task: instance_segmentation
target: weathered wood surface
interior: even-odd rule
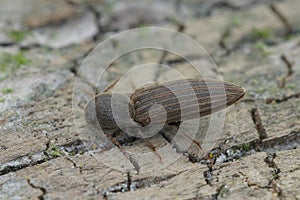
[[[218,1],[172,1],[156,2],[158,6],[138,1],[118,2],[79,1],[75,0],[63,1],[45,1],[35,0],[15,2],[2,0],[0,4],[0,182],[0,199],[215,199],[300,199],[300,111],[300,39],[299,35],[300,27],[299,0],[274,1],[236,1],[232,0]],[[247,89],[247,94],[242,101],[227,109],[223,132],[215,141],[221,149],[215,150],[204,159],[200,159],[198,149],[192,146],[183,154],[174,150],[167,140],[174,130],[172,128],[164,130],[164,137],[159,135],[149,140],[157,148],[169,145],[165,155],[161,152],[163,163],[152,152],[143,140],[136,140],[124,146],[125,151],[135,155],[140,167],[140,173],[136,173],[132,165],[110,141],[102,134],[90,129],[85,129],[87,136],[97,138],[97,145],[91,145],[96,151],[87,148],[73,121],[84,116],[72,111],[73,86],[76,75],[81,84],[81,90],[87,94],[81,100],[81,113],[92,89],[88,82],[95,78],[97,68],[79,73],[78,69],[85,56],[99,42],[119,31],[146,25],[165,27],[180,30],[202,44],[214,59],[224,80],[232,82]],[[195,73],[185,61],[174,55],[152,50],[141,50],[122,57],[114,62],[105,79],[105,86],[136,64],[159,62],[168,65],[189,77],[193,77]],[[138,71],[121,86],[127,89],[144,80],[145,74],[154,81],[161,82],[174,79],[174,74],[167,71],[157,71],[150,68],[146,71]],[[217,76],[216,72],[207,67],[207,58],[192,49],[184,56],[206,69],[207,74],[211,77]],[[195,139],[199,141],[203,138],[202,132],[207,129],[208,117],[200,120],[201,127]],[[270,7],[272,3],[288,21],[285,25]],[[118,163],[129,172],[110,167]],[[102,60],[98,59],[98,67],[102,65]],[[176,158],[175,162],[167,162]],[[98,150],[105,147],[104,151]],[[118,45],[112,47],[117,49]]]

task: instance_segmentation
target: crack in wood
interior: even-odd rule
[[[261,141],[260,139],[253,140],[249,142],[233,146],[227,149],[220,151],[225,152],[231,151],[236,153],[231,154],[231,156],[227,155],[227,158],[222,162],[228,162],[232,161],[251,155],[256,152],[265,152],[270,153],[295,149],[300,147],[300,130],[297,130],[293,131],[287,135],[279,137],[276,137],[269,139]]]
[[[286,75],[284,77],[280,77],[279,79],[279,83],[278,84],[280,88],[284,88],[286,86],[286,82],[289,77],[290,77],[294,74],[293,65],[296,64],[288,59],[288,57],[284,54],[281,55],[281,60],[284,62],[287,69],[288,70]]]
[[[295,149],[300,147],[300,130],[294,130],[287,135],[278,137],[275,137],[269,140],[266,140],[260,143],[260,148],[263,150],[261,151],[269,152],[282,151]]]
[[[262,120],[259,112],[257,108],[253,108],[252,110],[251,108],[251,116],[254,123],[257,131],[259,135],[259,137],[261,141],[266,138],[267,138],[267,134],[262,122]]]
[[[81,166],[77,166],[76,162],[75,162],[69,157],[65,157],[66,159],[67,160],[72,163],[73,167],[77,169],[79,169],[80,174],[82,174],[83,170],[83,167]]]
[[[16,159],[2,164],[0,164],[0,176],[23,169],[27,167],[32,166],[45,162],[45,161],[47,157],[48,156],[44,155],[44,152],[38,152],[38,153],[31,155],[27,155]]]
[[[215,177],[213,173],[215,169],[213,168],[216,162],[216,159],[222,154],[226,155],[226,158],[220,163],[225,163],[241,159],[242,158],[253,154],[257,152],[265,152],[270,153],[275,151],[279,151],[288,150],[294,149],[300,146],[300,132],[294,131],[288,135],[283,137],[274,138],[267,140],[261,141],[260,139],[252,140],[251,142],[233,146],[225,150],[219,149],[212,150],[213,153],[209,153],[210,157],[205,160],[204,158],[201,162],[204,164],[207,164],[207,170],[203,174],[204,177],[207,184],[212,186],[212,181]],[[275,188],[271,185],[264,187],[257,185],[257,187],[271,189]],[[279,174],[279,171],[275,171],[275,176]],[[247,182],[248,186],[254,186]],[[233,153],[227,153],[231,151]]]
[[[255,184],[250,184],[249,179],[249,177],[241,171],[239,171],[239,174],[243,177],[245,178],[245,183],[246,181],[247,185],[249,188]]]
[[[192,64],[188,61],[190,60],[192,61],[194,60],[206,58],[205,56],[201,55],[186,55],[188,56],[181,57],[181,56],[178,58],[172,59],[168,59],[163,62],[165,63],[169,66],[175,65],[177,64],[188,63]]]
[[[213,166],[212,164],[208,164],[207,166],[207,170],[203,172],[203,175],[207,184],[211,186],[212,186],[213,172]]]
[[[212,4],[210,8],[210,9],[221,8],[227,8],[233,10],[238,10],[241,8],[225,0],[220,0],[222,1],[218,1]]]
[[[269,185],[264,187],[254,184],[249,183],[247,176],[241,172],[238,172],[246,178],[246,182],[249,187],[256,186],[263,189],[272,189],[280,198],[282,192],[281,188],[277,184],[275,180],[279,178],[280,170],[277,166],[274,160],[276,156],[276,153],[270,153],[267,151],[273,151],[272,147],[275,146],[272,144],[276,143],[278,146],[278,142],[280,139],[285,141],[281,141],[282,145],[286,146],[288,141],[295,141],[296,139],[300,139],[300,132],[294,131],[285,137],[274,138],[268,141],[261,141],[260,139],[254,140],[250,142],[245,144],[249,144],[249,149],[244,151],[239,157],[233,157],[225,159],[223,163],[236,160],[241,158],[252,154],[256,152],[267,152],[268,156],[264,160],[268,165],[269,167],[273,169],[273,179],[269,181]],[[213,171],[214,171],[213,167],[215,163],[214,161],[210,161],[207,165],[208,169],[203,173],[205,180],[208,185],[212,186],[213,175]],[[217,199],[223,189],[223,184],[217,189],[216,194],[212,195],[212,199]],[[229,150],[237,149],[241,149],[244,144],[236,146],[235,146],[223,151],[227,152]],[[209,157],[215,158],[216,159],[217,155],[213,155]],[[291,147],[287,149],[293,149],[298,147]],[[220,156],[220,151],[216,153]],[[286,148],[281,150],[287,150]],[[256,151],[252,151],[254,148]],[[300,145],[300,141],[298,142]]]
[[[81,55],[75,57],[68,62],[69,66],[70,65],[69,69],[71,73],[72,73],[78,78],[84,79],[84,77],[81,77],[79,73],[78,72],[79,69],[83,60],[85,59],[92,50],[93,49],[88,49],[90,50],[86,50],[86,51],[81,53]],[[85,79],[84,81],[86,81]]]
[[[0,42],[0,46],[3,47],[9,47],[14,45],[17,43],[11,42]]]
[[[232,25],[228,26],[222,34],[219,42],[219,46],[223,49],[225,50],[225,55],[229,56],[228,55],[230,54],[231,50],[227,45],[226,43],[226,39],[230,36],[232,29]]]
[[[261,189],[266,189],[270,190],[270,189],[274,191],[277,195],[278,193],[278,191],[280,191],[280,195],[281,194],[281,190],[279,190],[278,190],[277,186],[272,185],[274,184],[273,182],[268,184],[267,186],[260,186],[259,184],[255,183],[249,183],[249,179],[246,174],[245,174],[240,171],[239,170],[239,174],[240,174],[244,177],[245,177],[247,185],[249,188],[252,187],[257,187]],[[276,189],[274,188],[275,186],[276,188]],[[279,194],[278,197],[280,197]]]
[[[39,152],[32,154],[28,154],[5,163],[0,164],[0,176],[23,169],[28,167],[37,165],[67,154],[72,155],[81,154],[85,152],[86,150],[85,146],[84,146],[80,140],[76,140],[68,144],[62,146],[51,146],[50,143],[49,141],[46,148],[46,149],[40,152]],[[50,145],[51,147],[49,150]]]
[[[46,190],[45,188],[38,186],[34,185],[30,180],[31,179],[26,179],[29,186],[35,189],[39,189],[42,193],[42,195],[38,196],[38,199],[40,200],[44,200],[45,199],[44,196],[45,196],[47,191]]]
[[[19,50],[24,51],[31,50],[29,49],[39,48],[43,47],[50,50],[52,50],[54,49],[50,47],[46,47],[38,43],[32,43],[28,44],[24,44],[26,45],[21,44],[20,43]]]
[[[224,193],[228,192],[230,191],[226,188],[226,184],[222,184],[221,186],[216,189],[216,193],[212,195],[212,199],[214,200],[218,200],[219,198],[219,196],[224,197]]]
[[[113,193],[126,192],[135,191],[139,189],[149,188],[156,187],[163,187],[163,186],[167,180],[168,181],[174,177],[182,173],[183,172],[180,172],[176,174],[167,175],[158,177],[148,177],[140,179],[134,180],[132,180],[131,176],[129,173],[130,178],[128,178],[128,172],[126,173],[127,177],[127,180],[123,182],[118,183],[108,188],[101,191],[100,194],[105,198],[107,198],[109,194]]]
[[[130,191],[131,190],[132,182],[132,178],[130,172],[127,172],[127,190]]]
[[[287,58],[288,57],[284,54],[281,55],[281,60],[285,63],[288,70],[288,72],[286,76],[287,77],[292,76],[294,72],[293,69],[294,62],[292,62]]]
[[[284,102],[288,101],[288,100],[296,98],[300,98],[300,92],[298,93],[297,93],[281,98],[276,98],[278,99],[274,98],[268,98],[266,101],[267,104],[269,104],[273,102],[278,103],[278,104]]]
[[[284,26],[286,30],[286,35],[290,35],[293,34],[293,27],[290,23],[289,21],[281,11],[276,7],[274,3],[273,2],[270,6],[270,9],[279,20],[281,21]]]
[[[274,161],[274,160],[276,157],[277,156],[276,153],[268,153],[264,160],[265,163],[268,164],[269,168],[273,169],[272,170],[272,174],[273,176],[271,180],[269,180],[269,186],[271,186],[273,190],[277,195],[279,197],[281,197],[282,193],[282,191],[281,189],[276,182],[276,180],[280,178],[280,174],[281,170],[280,169],[276,164]]]
[[[95,35],[92,38],[93,41],[96,42],[102,37],[103,33],[103,29],[102,25],[100,21],[101,21],[101,14],[93,5],[89,4],[88,3],[87,8],[92,14],[93,14],[95,19],[95,23],[97,27],[97,31]]]

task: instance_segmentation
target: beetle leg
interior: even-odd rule
[[[172,122],[168,124],[171,125],[175,125],[177,128],[177,130],[180,130],[183,135],[190,140],[201,150],[202,150],[202,148],[199,142],[190,137],[188,134],[183,131],[179,129],[179,127],[181,123],[180,121],[178,122]]]
[[[190,137],[188,134],[183,131],[179,129],[182,134],[187,138],[193,142],[196,146],[198,146],[199,149],[202,150],[202,148],[199,142]]]
[[[146,144],[154,153],[159,159],[159,162],[162,163],[162,159],[158,152],[156,150],[155,146],[146,138],[144,138],[144,140],[146,143]]]
[[[105,88],[103,92],[107,92],[108,91],[113,87],[115,86],[118,81],[119,81],[121,77],[119,77],[117,78]]]
[[[108,133],[107,133],[104,131],[102,132],[112,141],[115,146],[117,146],[122,153],[130,162],[134,167],[137,172],[138,174],[140,169],[140,168],[137,162],[132,156],[128,154],[116,138],[115,138]],[[117,131],[119,131],[118,129]]]

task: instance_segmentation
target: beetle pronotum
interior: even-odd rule
[[[88,104],[85,111],[87,122],[90,124],[98,123],[103,130],[117,130],[120,128],[118,122],[117,124],[116,119],[123,121],[122,126],[129,127],[135,125],[145,126],[155,124],[155,122],[161,123],[162,121],[167,124],[169,123],[198,118],[207,115],[225,108],[233,104],[243,97],[245,93],[245,89],[234,84],[218,80],[210,79],[191,78],[189,79],[184,79],[167,82],[163,84],[153,84],[135,90],[130,97],[130,98],[124,94],[115,93],[113,94],[106,92],[96,95]],[[160,105],[165,109],[156,109],[154,114],[150,118],[149,111],[156,104]],[[185,99],[187,99],[187,103],[183,105],[178,101],[178,97]],[[120,146],[117,141],[112,141],[118,146]],[[194,101],[190,101],[188,100],[194,97]],[[172,88],[176,90],[176,95],[175,95]],[[130,113],[126,116],[126,111]],[[112,139],[110,134],[106,134]]]

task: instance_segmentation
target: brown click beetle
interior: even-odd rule
[[[139,168],[137,164],[122,148],[118,141],[112,137],[112,133],[107,134],[107,131],[111,132],[120,131],[119,124],[115,121],[121,122],[122,127],[129,128],[132,126],[137,126],[144,127],[148,125],[155,125],[163,122],[167,124],[192,119],[196,119],[221,110],[235,103],[245,95],[245,89],[231,83],[225,82],[220,80],[210,79],[191,78],[189,79],[182,79],[168,82],[161,84],[151,84],[135,90],[129,98],[126,94],[116,93],[112,94],[107,92],[101,93],[97,95],[89,101],[86,107],[85,113],[88,124],[98,127],[100,126],[104,133],[112,140],[114,144],[118,146],[126,157],[130,160],[138,171]],[[149,111],[155,105],[161,105],[161,107],[154,109],[150,118]],[[149,146],[155,151],[154,146]]]
[[[115,119],[117,118],[125,121],[122,125],[131,127],[132,123],[126,122],[127,115],[123,113],[128,109],[131,119],[140,125],[145,126],[151,123],[151,120],[161,122],[159,119],[166,112],[166,118],[165,123],[177,122],[182,121],[183,114],[185,120],[193,119],[205,116],[212,113],[223,109],[233,104],[243,97],[245,93],[245,89],[231,83],[213,79],[190,78],[172,81],[161,84],[153,84],[135,90],[130,98],[124,94],[118,93],[113,94],[106,92],[96,95],[95,98],[90,100],[85,111],[87,122],[94,125],[98,123],[103,130],[115,130],[119,128]],[[150,120],[149,112],[150,108],[155,104],[163,106],[164,110],[158,108]],[[183,105],[178,100],[178,96],[188,100],[196,97],[196,101],[187,102]],[[113,113],[112,108],[113,105],[118,112]],[[114,95],[115,100],[113,102],[111,97]]]

